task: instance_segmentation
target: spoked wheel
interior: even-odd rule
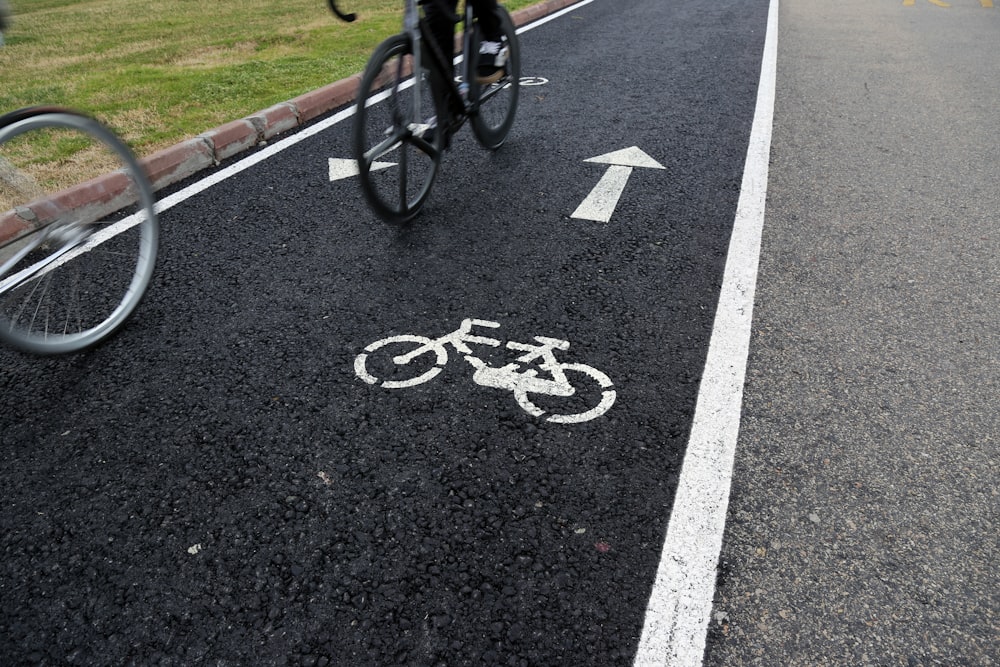
[[[136,309],[152,277],[158,246],[158,227],[152,190],[138,162],[125,144],[94,119],[70,110],[36,107],[0,116],[0,340],[20,349],[42,355],[75,352],[97,344],[119,329]]]
[[[473,80],[470,84],[471,94],[479,99],[478,113],[471,118],[471,126],[474,134],[482,146],[489,149],[499,148],[505,141],[513,123],[518,103],[520,76],[520,56],[519,45],[514,26],[509,15],[505,9],[498,7],[501,16],[502,48],[507,49],[507,62],[504,75],[499,81],[488,85],[480,85]],[[479,32],[477,29],[472,51],[473,55],[479,52]]]
[[[426,70],[413,77],[412,45],[407,35],[395,35],[381,44],[370,59],[361,81],[353,131],[353,145],[363,193],[374,211],[387,222],[400,223],[411,220],[420,210],[429,195],[439,167],[444,136],[443,128],[435,127],[438,118],[444,117],[437,108],[431,87],[430,75]]]

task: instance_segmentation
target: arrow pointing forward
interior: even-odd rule
[[[359,175],[359,171],[356,160],[350,159],[341,159],[329,158],[329,179],[331,182],[343,179]],[[396,163],[386,162],[373,162],[369,171],[376,171],[395,166]]]
[[[609,222],[631,174],[634,167],[664,169],[663,166],[637,147],[631,147],[585,160],[585,162],[600,163],[611,165],[594,188],[572,215],[571,218],[590,220],[600,222]]]

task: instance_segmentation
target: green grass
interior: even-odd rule
[[[56,104],[75,108],[97,116],[125,138],[139,155],[146,155],[171,144],[361,71],[370,53],[381,40],[400,29],[402,2],[391,0],[340,0],[341,8],[358,13],[359,21],[344,25],[330,13],[324,0],[160,0],[156,2],[133,0],[12,0],[13,25],[5,34],[6,46],[0,47],[0,112],[36,104]],[[510,11],[533,4],[538,0],[513,0],[503,3]]]

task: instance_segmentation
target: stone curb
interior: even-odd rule
[[[360,83],[360,73],[263,110],[245,118],[228,123],[139,160],[147,171],[154,190],[160,190],[265,142],[277,135],[305,124],[314,119],[354,100]],[[518,27],[575,4],[581,0],[547,0],[538,4],[515,11],[512,15],[513,23]]]

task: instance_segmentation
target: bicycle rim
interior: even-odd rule
[[[362,191],[374,211],[386,222],[399,223],[409,221],[418,213],[429,195],[440,164],[443,128],[430,129],[439,117],[431,86],[429,73],[425,71],[414,77],[411,41],[406,35],[397,35],[382,43],[369,61],[360,85],[354,128],[354,152],[357,160]],[[420,100],[420,109],[415,108],[418,91]]]
[[[158,227],[151,188],[139,164],[124,143],[95,120],[70,110],[38,108],[18,111],[0,118],[0,340],[20,349],[39,354],[71,353],[98,344],[119,329],[134,311],[151,280],[157,252]]]
[[[472,94],[478,96],[479,102],[478,112],[471,120],[472,131],[482,146],[489,149],[499,148],[505,141],[513,123],[518,103],[520,83],[520,51],[515,29],[508,13],[502,8],[498,8],[501,14],[502,46],[508,50],[507,64],[503,78],[493,84],[481,85],[473,81],[471,85]],[[479,53],[479,34],[477,29],[472,52]]]

